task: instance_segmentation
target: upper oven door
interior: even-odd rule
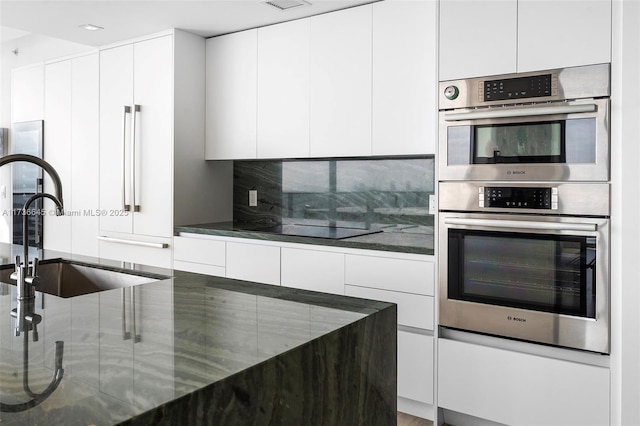
[[[610,156],[609,129],[610,99],[590,99],[574,101],[474,109],[467,108],[440,112],[439,151],[439,168],[440,180],[571,181],[608,181]]]

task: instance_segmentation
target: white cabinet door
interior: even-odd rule
[[[258,29],[257,102],[257,158],[301,158],[309,156],[309,55],[310,19],[302,19]]]
[[[351,285],[345,285],[345,295],[375,300],[385,301],[397,304],[397,319],[398,325],[401,325],[429,330],[434,330],[434,297],[401,292],[397,291],[391,291]]]
[[[206,41],[206,139],[205,158],[213,160],[218,159],[249,159],[256,158],[257,64],[257,29],[211,38]]]
[[[428,404],[433,404],[434,378],[434,354],[433,337],[400,330],[398,332],[398,373],[398,396]]]
[[[354,255],[348,254],[346,258],[345,283],[351,285],[431,296],[434,295],[435,266],[433,262],[416,260],[399,259],[371,256]]]
[[[372,155],[392,155],[435,154],[437,111],[436,91],[438,78],[436,62],[437,52],[437,1],[406,1],[389,0],[373,4],[373,86]]]
[[[438,339],[438,405],[443,408],[509,425],[609,425],[609,414],[610,372],[608,368],[599,367],[445,339]]]
[[[447,80],[516,72],[518,9],[518,0],[440,0],[440,19],[439,80]],[[547,28],[543,21],[537,25],[544,25],[544,32]],[[550,2],[541,2],[549,7]]]
[[[173,177],[173,65],[172,36],[167,36],[102,51],[100,61],[100,207],[106,214],[100,218],[100,231],[108,231],[167,237],[172,235]],[[139,211],[121,215],[125,204],[138,207]],[[132,109],[125,115],[126,106]],[[130,165],[135,155],[135,166]],[[134,105],[140,106],[138,112]]]
[[[347,156],[362,156],[371,155],[371,106],[372,98],[371,75],[372,53],[372,5],[368,5],[311,17],[310,96],[310,152],[312,157]]]
[[[11,121],[14,123],[26,121],[41,120],[44,118],[44,64],[36,65],[17,69],[12,71],[11,104]]]
[[[226,277],[236,279],[259,282],[269,284],[280,285],[280,247],[230,242],[226,242]]]
[[[70,208],[74,215],[71,219],[71,252],[92,256],[98,256],[99,217],[95,214],[99,206],[99,57],[97,53],[73,59],[72,67],[71,108],[72,113],[71,126],[71,154],[70,158],[71,176]]]
[[[66,210],[70,210],[71,204],[72,173],[70,165],[71,155],[71,148],[72,98],[71,94],[72,82],[72,65],[70,60],[46,65],[45,70],[45,115],[44,138],[44,159],[54,167],[60,176],[63,187],[63,199]],[[43,237],[44,247],[48,249],[71,252],[71,219],[70,215],[58,216],[48,214],[44,216]],[[49,176],[44,172],[44,191],[51,193],[56,193],[53,184]],[[54,207],[50,201],[45,201],[43,206],[46,212]]]
[[[134,213],[133,230],[134,234],[168,237],[173,236],[173,89],[173,37],[166,36],[134,44],[134,102],[141,107],[136,122],[137,127],[135,145],[136,153],[135,200],[134,204],[139,206],[139,211]]]
[[[284,286],[328,293],[345,295],[344,279],[345,255],[341,253],[287,248],[281,248],[281,284]]]
[[[611,0],[594,0],[584,1],[562,0],[551,3],[537,0],[518,0],[518,71],[522,72],[611,62]]]
[[[99,142],[99,65],[97,53],[46,65],[45,70],[45,117],[44,158],[57,170],[63,185],[63,198],[66,212],[65,216],[55,216],[51,214],[52,204],[46,200],[44,207],[47,214],[44,218],[44,248],[93,256],[98,256],[98,242],[99,222],[97,212],[99,205],[98,193],[99,183],[99,160],[98,156]],[[51,193],[55,192],[51,180],[45,173],[45,191]]]
[[[133,44],[100,51],[100,209],[117,212],[123,211],[125,202],[129,203],[130,192],[127,184],[129,177],[128,173],[130,166],[123,155],[130,150],[128,143],[123,150],[123,142],[130,139],[131,115],[125,115],[125,107],[133,106],[133,74],[134,60]],[[129,233],[133,231],[132,215],[130,211],[127,215],[105,215],[100,218],[100,230]],[[128,176],[123,176],[126,171]]]
[[[222,241],[200,238],[181,237],[177,236],[173,238],[173,267],[174,269],[209,275],[225,277],[226,273],[226,243]]]

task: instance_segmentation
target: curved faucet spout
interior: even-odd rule
[[[32,203],[39,198],[48,198],[55,202],[56,208],[56,216],[64,215],[64,208],[62,194],[62,183],[58,173],[49,163],[40,158],[31,155],[23,154],[14,154],[0,157],[0,167],[6,164],[17,162],[25,162],[34,164],[46,171],[53,181],[56,192],[56,196],[46,193],[39,193],[34,195],[28,199],[23,208],[23,259],[21,264],[19,256],[16,257],[16,270],[10,277],[16,280],[17,286],[17,300],[31,299],[35,297],[35,292],[32,285],[37,275],[37,257],[33,261],[33,266],[29,269],[28,248],[28,220],[27,211]],[[27,277],[27,276],[31,270],[31,276]]]
[[[55,188],[55,196],[60,204],[56,203],[56,215],[63,215],[63,208],[62,185],[61,180],[56,170],[47,162],[40,158],[26,154],[12,154],[6,156],[0,157],[0,167],[6,164],[17,162],[26,162],[34,164],[46,171],[53,181]]]

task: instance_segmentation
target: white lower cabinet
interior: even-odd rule
[[[609,425],[609,414],[610,370],[607,368],[512,351],[446,339],[438,339],[438,407],[496,422],[512,425]]]
[[[346,255],[345,283],[349,284],[381,289],[434,296],[434,263],[417,260],[402,259],[377,256]]]
[[[262,283],[280,285],[280,247],[275,246],[232,242],[226,242],[226,277],[230,278],[257,282]]]
[[[431,256],[392,253],[334,247],[254,241],[224,237],[199,236],[174,236],[174,268],[193,272],[295,288],[390,302],[398,305],[398,388],[399,406],[403,411],[422,417],[433,418],[434,385],[434,262]]]
[[[349,296],[389,302],[394,303],[398,305],[397,321],[399,325],[430,330],[434,329],[434,297],[393,291],[383,290],[357,286],[345,285],[345,294]]]
[[[397,303],[398,309],[398,331],[397,350],[398,356],[397,363],[398,367],[397,380],[399,409],[423,417],[433,417],[434,387],[434,305],[435,275],[434,262],[374,255],[347,254],[345,272],[345,295]]]
[[[289,287],[345,295],[344,277],[345,263],[343,253],[329,252],[325,252],[314,250],[305,250],[289,248],[281,248],[281,285]]]
[[[433,336],[426,335],[400,330],[399,329],[397,340],[398,349],[397,368],[397,378],[398,396],[412,400],[422,402],[428,404],[433,404],[434,382],[434,340]]]
[[[174,248],[173,253],[174,257],[173,264],[174,269],[214,276],[220,276],[224,277],[226,273],[226,243],[223,241],[196,238],[182,237],[174,237]]]

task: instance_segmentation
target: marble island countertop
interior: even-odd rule
[[[10,313],[16,305],[14,286],[0,282],[0,420],[2,424],[39,425],[182,424],[374,424],[388,424],[396,419],[396,306],[391,304],[129,264],[50,251],[37,251],[41,260],[61,258],[121,271],[129,268],[166,277],[149,283],[66,298],[36,292],[35,313],[41,317],[36,330],[14,335],[15,320]],[[0,243],[0,268],[7,268],[22,248]],[[53,380],[57,362],[61,362],[62,378],[53,392],[41,401],[37,398]]]
[[[433,255],[434,234],[432,226],[384,225],[374,225],[370,228],[376,233],[339,239],[319,238],[289,235],[257,229],[255,224],[243,224],[232,222],[210,223],[179,226],[174,228],[175,235],[188,234],[200,234],[218,236],[256,239],[260,240],[285,242],[366,249]]]

